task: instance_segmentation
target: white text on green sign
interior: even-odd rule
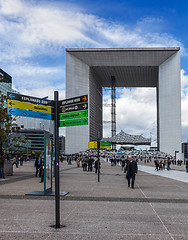
[[[60,114],[60,120],[72,119],[79,118],[83,118],[88,117],[88,110],[84,110],[82,111],[78,111],[74,112],[64,113]]]
[[[88,125],[88,118],[82,118],[78,119],[71,119],[63,121],[60,121],[60,127],[64,127],[75,126],[84,125]]]

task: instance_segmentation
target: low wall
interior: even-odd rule
[[[12,162],[5,162],[4,167],[4,174],[5,176],[9,175],[13,175],[13,167]]]

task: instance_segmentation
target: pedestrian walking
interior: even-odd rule
[[[94,160],[93,158],[89,157],[88,164],[88,171],[92,171],[93,170],[93,166]]]
[[[42,156],[40,169],[41,177],[41,182],[45,181],[44,180],[44,156]]]
[[[12,160],[13,160],[13,164],[11,165],[14,165],[15,163],[17,169],[18,167],[18,165],[17,156],[14,156]]]
[[[80,167],[80,160],[78,156],[76,160],[77,167]]]
[[[88,157],[84,157],[82,167],[83,167],[83,171],[87,171]]]
[[[42,159],[42,155],[41,153],[37,159],[36,157],[35,165],[36,169],[36,173],[35,175],[37,178],[38,173],[40,178],[41,176],[41,169]]]
[[[100,174],[100,161],[97,159],[95,162],[94,166],[95,168],[95,173],[97,173],[99,171]],[[99,164],[98,165],[98,163],[99,163]],[[99,167],[99,168],[98,169],[98,167]]]
[[[167,164],[167,170],[170,170],[171,161],[172,160],[168,159]]]
[[[122,167],[122,171],[124,169],[125,165],[125,159],[123,157],[122,162],[122,166],[121,164]]]
[[[126,165],[124,172],[126,173],[126,178],[128,182],[128,187],[130,187],[130,182],[131,184],[132,189],[134,189],[135,177],[136,173],[137,175],[138,169],[137,162],[135,160],[134,161],[132,157],[129,157],[129,158]],[[131,180],[132,178],[132,182]]]
[[[158,159],[156,159],[154,160],[155,166],[155,170],[157,170],[158,172],[159,168],[159,163]]]

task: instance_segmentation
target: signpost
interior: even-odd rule
[[[88,117],[88,110],[82,110],[84,111],[79,111],[67,113],[62,113],[58,116],[60,116],[60,120],[64,120],[78,118],[83,118]]]
[[[111,142],[108,142],[100,141],[99,148],[102,149],[111,149]],[[88,142],[88,148],[97,148],[97,141],[93,141],[95,142]]]
[[[38,118],[43,119],[52,120],[52,109],[53,101],[47,100],[45,100],[41,98],[37,98],[25,95],[24,95],[13,93],[8,92],[7,95],[7,114],[12,115],[20,116],[25,117]]]
[[[101,141],[100,144],[100,148],[107,149],[111,149],[111,142],[107,142]]]
[[[83,95],[77,97],[64,100],[63,101],[59,101],[59,110],[60,114],[59,117],[60,123],[60,127],[66,127],[84,125],[88,125],[88,95]]]
[[[32,104],[27,102],[22,102],[13,100],[9,100],[8,98],[7,103],[7,107],[11,108],[24,109],[34,111],[40,112],[51,113],[51,107],[49,106],[40,105],[36,104]]]
[[[88,102],[88,95],[84,95],[76,97],[63,100],[59,101],[61,106],[72,105],[73,104],[77,104],[83,102],[81,103]]]
[[[55,203],[56,219],[56,223],[55,228],[60,228],[60,199],[59,182],[59,117],[58,100],[58,91],[55,91],[54,94],[54,107],[55,113],[54,124],[55,142],[55,199],[56,205]]]
[[[75,111],[79,111],[88,109],[88,104],[86,103],[81,103],[79,104],[70,105],[66,106],[60,106],[60,113],[71,112]]]
[[[93,141],[95,142],[88,142],[88,147],[90,150],[90,148],[94,149],[97,148],[97,141]]]
[[[39,118],[42,119],[54,120],[54,134],[55,156],[55,201],[56,221],[55,228],[60,228],[60,203],[59,180],[59,127],[66,127],[82,125],[88,125],[88,95],[84,95],[64,100],[58,101],[58,91],[54,91],[54,101],[47,100],[43,98],[38,98],[30,96],[13,93],[7,93],[7,114],[25,117]],[[50,170],[52,178],[52,153],[51,155],[52,148],[52,144],[50,140],[46,138],[45,143],[45,170],[44,193],[45,193],[52,188],[52,179],[50,179]]]
[[[60,127],[76,126],[81,125],[88,125],[88,118],[81,118],[79,119],[71,119],[63,121],[60,121]]]
[[[97,149],[98,166],[98,182],[100,182],[100,163],[99,150],[104,148],[107,149],[111,149],[111,142],[108,142],[100,141],[100,138],[98,137],[97,141],[89,142],[88,143],[88,148]],[[98,135],[99,137],[100,136],[99,132]]]
[[[27,102],[35,104],[43,105],[48,106],[53,106],[53,103],[54,101],[49,100],[41,98],[34,97],[25,95],[18,94],[16,93],[8,92],[7,95],[7,99],[14,100],[22,102]]]
[[[38,118],[43,119],[52,120],[52,114],[50,113],[46,113],[34,111],[24,109],[10,108],[8,106],[7,111],[7,113],[10,115],[20,116],[25,117]]]

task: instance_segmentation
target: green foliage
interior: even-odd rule
[[[7,102],[6,104],[7,98],[3,94],[2,95],[0,90],[0,154],[3,154],[3,150],[6,149],[12,150],[10,149],[10,145],[14,143],[19,143],[17,142],[21,141],[20,137],[16,134],[19,130],[20,129],[16,123],[15,122],[15,118],[14,118],[10,115],[7,114]]]

